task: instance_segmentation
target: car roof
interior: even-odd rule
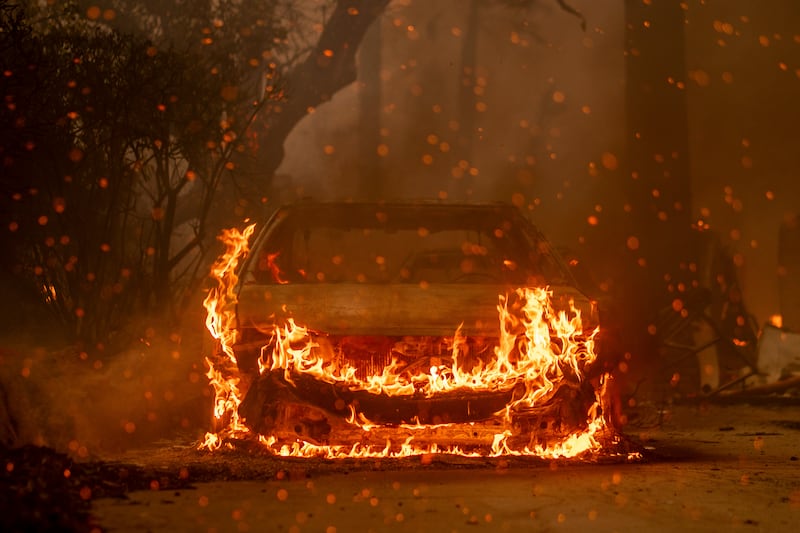
[[[465,210],[488,211],[500,211],[507,210],[519,213],[519,209],[509,202],[487,202],[483,203],[463,202],[448,202],[424,200],[403,200],[383,201],[347,200],[321,201],[305,199],[295,202],[283,204],[280,209],[337,208],[377,208],[396,209]]]
[[[333,217],[341,217],[341,221],[358,219],[363,221],[363,217],[374,218],[376,225],[412,225],[419,221],[417,217],[429,222],[438,220],[449,226],[463,223],[466,227],[475,226],[480,227],[487,223],[494,223],[499,220],[519,220],[531,225],[529,220],[525,218],[520,210],[510,203],[455,203],[404,201],[383,202],[379,201],[303,201],[281,206],[276,214],[279,218],[299,216],[311,225],[316,221],[324,220],[328,221]],[[386,218],[375,216],[379,213],[386,213]]]

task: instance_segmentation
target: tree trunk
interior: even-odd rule
[[[390,0],[338,0],[330,17],[326,23],[318,43],[305,60],[289,73],[285,79],[286,97],[284,101],[266,104],[259,125],[263,132],[262,148],[258,157],[265,191],[269,189],[275,171],[280,165],[284,156],[284,142],[297,123],[313,108],[330,100],[334,93],[356,80],[356,68],[355,55],[364,36],[374,21],[384,10]]]
[[[657,311],[667,300],[665,275],[674,279],[680,262],[691,258],[694,254],[689,244],[691,229],[691,195],[689,169],[688,124],[685,79],[684,12],[678,2],[625,0],[625,13],[627,24],[625,47],[626,60],[627,168],[629,179],[627,193],[632,210],[628,235],[637,239],[629,241],[638,262],[631,265],[631,312],[643,329]],[[637,326],[636,334],[645,334]]]

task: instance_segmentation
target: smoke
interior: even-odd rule
[[[623,19],[622,6],[611,9],[593,2],[576,3],[589,21],[585,33],[577,18],[544,1],[527,10],[514,9],[498,3],[478,3],[480,23],[471,29],[463,2],[415,3],[389,10],[381,20],[380,134],[373,144],[381,160],[380,180],[383,199],[513,201],[525,209],[531,209],[544,230],[558,239],[573,244],[587,231],[586,220],[595,210],[598,189],[607,188],[609,177],[591,171],[602,166],[602,153],[617,153],[624,134],[622,31]],[[317,199],[338,199],[356,196],[357,167],[353,162],[371,154],[358,153],[359,92],[365,89],[356,83],[302,121],[286,142],[287,154],[280,172],[291,177],[291,184]],[[475,38],[475,66],[463,65],[465,40]],[[464,97],[461,82],[469,84]],[[464,131],[471,122],[472,132]]]
[[[587,19],[585,32],[578,19],[558,8],[556,2],[533,2],[528,10],[512,9],[500,2],[479,2],[474,69],[464,72],[464,42],[471,37],[465,1],[394,3],[381,19],[380,132],[371,145],[379,155],[380,173],[360,179],[358,161],[375,154],[359,152],[359,95],[366,89],[356,82],[306,117],[289,137],[281,172],[290,197],[300,195],[322,200],[357,197],[359,179],[380,180],[383,200],[412,199],[435,201],[511,201],[530,213],[531,218],[557,244],[591,253],[596,258],[625,251],[624,236],[616,226],[625,216],[625,120],[624,5],[578,0],[572,3]],[[800,115],[795,99],[798,47],[792,26],[798,8],[790,1],[767,13],[755,0],[742,3],[710,2],[686,5],[686,72],[675,77],[684,79],[688,99],[693,218],[709,223],[736,262],[748,309],[760,324],[779,311],[777,278],[777,234],[782,220],[797,211],[798,183],[792,177],[799,165],[796,125]],[[461,83],[466,83],[470,99],[464,100]],[[463,130],[471,123],[472,136]]]
[[[141,337],[133,342],[126,342],[129,348],[121,352],[105,354],[97,350],[89,352],[73,348],[57,350],[50,347],[6,339],[0,359],[0,384],[3,394],[0,400],[0,437],[5,445],[33,444],[47,446],[85,458],[147,445],[162,439],[180,438],[184,442],[198,439],[210,422],[211,398],[201,354],[201,337],[202,319],[198,318],[197,326],[190,334],[161,330],[141,323]]]
[[[761,3],[752,0],[738,3],[718,2],[693,7],[689,13],[690,22],[687,26],[687,56],[690,141],[692,150],[691,166],[695,214],[709,223],[735,258],[746,304],[761,325],[779,311],[777,264],[778,233],[782,222],[798,212],[797,200],[800,196],[800,185],[794,175],[800,163],[800,156],[795,148],[800,138],[797,129],[800,113],[796,100],[797,69],[800,54],[794,22],[800,13],[795,2],[777,2],[767,11]]]

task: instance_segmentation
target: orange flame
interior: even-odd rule
[[[490,391],[507,390],[520,383],[525,383],[527,393],[507,406],[507,413],[519,406],[532,406],[554,390],[566,371],[571,371],[577,378],[581,379],[581,369],[595,361],[594,340],[597,330],[584,340],[579,309],[571,308],[571,319],[565,311],[555,312],[550,304],[550,292],[542,288],[523,288],[515,292],[523,303],[521,319],[508,309],[507,298],[503,297],[498,308],[501,326],[500,340],[493,360],[470,369],[463,368],[457,363],[462,345],[460,327],[455,333],[452,354],[453,366],[433,366],[428,373],[406,376],[400,363],[396,358],[380,374],[368,376],[364,381],[356,376],[357,368],[325,356],[314,341],[310,332],[289,318],[285,326],[274,328],[274,350],[263,350],[259,365],[260,371],[283,370],[285,380],[293,384],[292,375],[309,374],[320,380],[345,385],[350,389],[391,396],[404,396],[415,394],[431,397],[438,393],[457,390]],[[551,340],[551,330],[555,332],[558,341]],[[517,332],[522,327],[523,335]]]
[[[507,441],[511,434],[510,429],[494,435],[490,453],[486,455],[476,451],[466,451],[457,446],[441,446],[435,443],[429,444],[416,444],[413,437],[407,437],[396,449],[391,440],[387,440],[383,447],[378,447],[356,443],[350,447],[341,445],[318,445],[299,440],[289,444],[280,444],[275,436],[266,437],[260,434],[258,440],[273,454],[286,457],[302,457],[307,458],[316,457],[330,459],[359,458],[396,458],[438,454],[457,455],[467,457],[533,456],[551,459],[575,457],[585,452],[596,449],[599,445],[595,437],[605,426],[604,418],[597,416],[589,422],[588,427],[583,431],[572,434],[562,441],[544,446],[538,444],[531,448],[526,446],[521,450],[510,448]],[[417,429],[417,426],[401,425],[407,429]],[[419,426],[420,429],[431,426]]]
[[[595,361],[594,339],[599,330],[584,335],[580,312],[571,301],[569,311],[555,311],[551,304],[551,291],[545,288],[520,288],[508,296],[501,296],[498,307],[500,334],[492,360],[475,362],[469,367],[460,361],[467,348],[460,326],[453,335],[451,364],[434,364],[425,372],[409,374],[400,360],[394,359],[377,375],[358,377],[356,368],[334,356],[314,340],[315,333],[289,319],[285,325],[275,326],[271,343],[264,347],[258,362],[260,373],[281,371],[286,382],[294,384],[293,377],[303,374],[356,391],[400,397],[413,395],[431,397],[441,393],[463,390],[476,391],[510,391],[523,385],[524,393],[518,394],[497,414],[501,429],[492,438],[490,456],[529,455],[548,458],[571,457],[600,448],[596,436],[606,428],[603,412],[604,385],[610,376],[602,375],[600,389],[595,391],[595,401],[587,413],[585,428],[574,432],[559,442],[513,448],[509,443],[513,415],[520,410],[540,405],[550,399],[564,380],[581,381],[586,368]],[[228,247],[210,272],[218,282],[204,302],[208,313],[206,324],[213,337],[220,342],[222,353],[215,362],[208,358],[208,377],[215,390],[214,418],[223,425],[217,434],[208,433],[202,447],[214,449],[250,432],[239,418],[238,407],[243,396],[239,391],[240,379],[232,346],[237,341],[232,309],[236,302],[235,286],[238,280],[235,271],[240,259],[248,252],[248,240],[255,228],[252,224],[241,233],[234,229],[224,232],[221,238]],[[399,426],[412,434],[399,443],[388,438],[383,446],[357,443],[351,446],[323,445],[297,440],[291,444],[281,443],[276,436],[259,435],[258,439],[273,453],[281,456],[337,458],[354,457],[401,457],[436,453],[478,456],[483,454],[456,447],[414,441],[414,431],[430,431],[434,426],[416,423]],[[348,423],[368,432],[381,426],[368,420],[351,405]]]
[[[219,239],[226,244],[226,250],[211,268],[211,275],[218,283],[209,293],[203,303],[207,311],[206,326],[213,338],[219,342],[223,356],[213,362],[210,357],[206,357],[206,362],[209,368],[207,376],[215,391],[214,410],[214,419],[221,428],[220,434],[207,433],[201,447],[209,449],[218,449],[225,439],[250,432],[239,418],[238,407],[243,396],[239,390],[239,378],[236,358],[232,347],[236,340],[235,316],[232,310],[237,300],[235,289],[238,278],[236,270],[240,260],[249,250],[248,241],[255,228],[255,224],[251,224],[241,233],[234,228],[223,232]]]
[[[266,266],[269,270],[275,282],[282,284],[286,284],[289,282],[283,278],[280,268],[275,261],[280,254],[280,252],[274,252],[276,253],[266,254]]]

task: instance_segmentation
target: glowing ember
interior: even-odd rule
[[[596,437],[607,428],[602,404],[608,375],[603,374],[595,384],[585,383],[585,372],[595,361],[594,340],[598,331],[583,333],[580,311],[571,304],[569,310],[555,311],[551,305],[551,292],[544,288],[521,288],[498,298],[499,334],[492,358],[470,358],[469,345],[458,327],[452,338],[446,339],[450,356],[433,358],[424,368],[395,357],[378,372],[366,376],[339,354],[327,339],[290,319],[274,327],[271,341],[262,348],[258,363],[259,377],[253,383],[239,372],[233,346],[236,341],[233,309],[236,304],[237,265],[248,252],[248,240],[254,231],[252,224],[241,233],[232,228],[220,236],[228,248],[211,270],[217,283],[204,302],[207,312],[206,327],[221,346],[217,356],[207,359],[208,377],[215,390],[214,415],[217,424],[216,433],[208,433],[202,447],[213,450],[253,433],[240,417],[239,409],[244,393],[252,386],[297,390],[310,379],[363,398],[397,401],[423,401],[467,395],[476,399],[482,394],[505,395],[501,407],[485,420],[456,424],[420,423],[418,418],[410,423],[391,424],[369,421],[357,399],[344,404],[341,396],[335,402],[350,415],[341,417],[341,425],[353,444],[344,446],[310,441],[280,430],[256,437],[270,452],[282,456],[336,458],[357,457],[400,457],[430,454],[452,454],[475,456],[529,455],[548,458],[572,457],[601,447]],[[563,433],[555,432],[558,438],[537,439],[535,433],[548,409],[579,395],[589,387],[590,401],[576,402],[584,414]],[[289,420],[308,420],[311,425],[324,419],[319,408],[296,406],[285,417]],[[267,258],[276,281],[283,282],[271,256]],[[448,440],[448,431],[460,435],[462,439]],[[464,441],[469,445],[442,444]]]

